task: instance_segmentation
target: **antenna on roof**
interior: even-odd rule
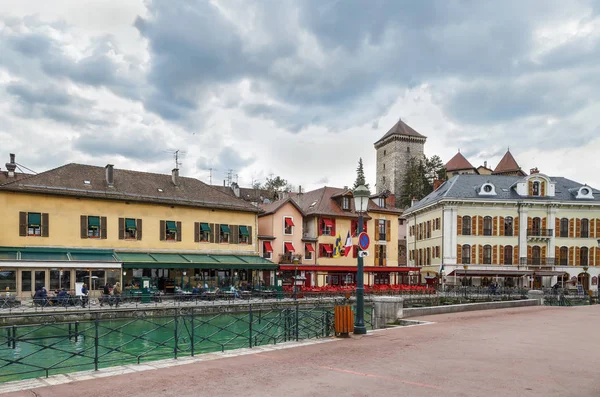
[[[219,170],[215,168],[210,167],[212,168],[209,168],[209,184],[212,185],[212,178],[213,170],[215,171]]]
[[[175,162],[175,168],[178,169],[182,166],[182,162],[178,161],[181,160],[179,159],[185,157],[185,156],[187,152],[178,149],[176,150],[167,150],[166,152],[171,154],[174,158]]]

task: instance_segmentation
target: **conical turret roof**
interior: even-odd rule
[[[426,137],[415,130],[409,126],[404,122],[400,118],[399,121],[379,140],[374,144],[377,144],[382,141],[389,137],[394,135],[414,137],[421,138],[425,139]]]
[[[508,149],[507,151],[494,170],[492,174],[500,174],[520,171],[522,170],[511,153]]]
[[[475,169],[475,168],[459,151],[453,158],[446,163],[445,167],[447,171],[463,170],[468,169]]]

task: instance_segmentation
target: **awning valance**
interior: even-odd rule
[[[265,252],[273,253],[273,249],[271,243],[269,241],[265,241],[264,244],[264,248]]]
[[[307,243],[306,245],[305,243],[305,250],[309,252],[314,252],[314,248],[312,244]]]
[[[100,217],[96,216],[89,216],[88,219],[88,227],[93,228],[99,228],[100,226]]]
[[[240,235],[245,236],[249,236],[249,232],[247,226],[240,225],[239,227],[239,231]]]
[[[41,214],[39,213],[28,213],[28,226],[31,227],[39,227],[41,224]]]
[[[295,252],[295,249],[292,243],[290,242],[286,242],[284,243],[285,251],[288,252]]]
[[[211,229],[208,223],[200,223],[200,228],[202,232],[206,232],[210,233],[211,231]]]
[[[124,269],[190,269],[194,268],[207,269],[224,269],[275,270],[277,265],[261,257],[248,255],[218,255],[175,253],[158,253],[116,252],[116,257],[122,261]]]
[[[166,221],[166,228],[168,232],[177,232],[177,226],[175,221]]]
[[[322,247],[324,251],[328,253],[332,253],[333,251],[333,245],[331,244],[323,244]]]
[[[229,234],[230,233],[230,229],[228,225],[224,224],[221,224],[220,226],[221,232]]]
[[[31,266],[41,266],[46,267],[57,263],[64,267],[75,267],[80,266],[97,267],[104,263],[110,268],[109,264],[115,264],[120,266],[120,262],[116,259],[112,250],[92,249],[74,249],[31,247],[16,247],[12,248],[6,247],[0,247],[0,267],[5,266],[7,261],[19,263],[18,267]],[[97,266],[93,265],[95,263],[101,263]],[[70,262],[74,266],[68,265]]]
[[[136,221],[135,219],[127,218],[125,221],[125,228],[128,230],[133,230],[137,229]]]
[[[291,227],[295,226],[293,222],[292,218],[285,218],[285,222],[286,226]]]

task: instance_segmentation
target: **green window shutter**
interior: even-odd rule
[[[118,238],[119,240],[123,240],[125,237],[125,219],[123,218],[119,218],[118,225],[119,230],[118,234]]]
[[[180,221],[176,223],[177,233],[177,241],[182,241],[182,224]]]
[[[249,232],[247,226],[240,225],[239,228],[239,234],[243,236],[249,236]]]
[[[80,220],[80,235],[82,239],[88,238],[88,221],[87,216],[83,215],[81,215]]]
[[[209,224],[207,223],[200,223],[200,227],[202,232],[211,232],[211,228]]]
[[[19,235],[22,236],[26,236],[27,234],[27,213],[25,212],[20,212],[19,215]]]
[[[176,222],[174,221],[166,221],[166,230],[170,232],[176,232],[178,231]]]
[[[41,214],[39,213],[28,213],[28,226],[31,227],[41,227]]]
[[[142,219],[137,219],[137,240],[142,240]]]
[[[49,214],[47,213],[42,213],[42,219],[41,236],[44,237],[49,237]]]

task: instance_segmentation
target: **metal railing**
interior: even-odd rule
[[[330,337],[333,333],[333,304],[301,305],[297,303],[290,305],[280,304],[249,306],[242,310],[235,307],[213,307],[182,309],[173,309],[162,315],[150,316],[144,311],[132,311],[127,319],[105,319],[98,313],[89,321],[58,322],[55,316],[47,314],[30,316],[33,324],[0,327],[0,382],[86,370],[97,370],[104,367],[186,356],[238,348],[251,348],[258,346],[312,338]],[[370,328],[372,323],[372,308],[367,308],[364,318]]]
[[[285,253],[287,254],[280,254],[278,263],[281,264],[302,264],[302,256],[303,255],[299,254]]]
[[[554,230],[552,229],[539,229],[535,228],[533,229],[527,229],[527,236],[530,237],[552,237],[553,235]]]
[[[535,258],[521,257],[519,262],[521,266],[555,266],[556,261],[555,258]]]

